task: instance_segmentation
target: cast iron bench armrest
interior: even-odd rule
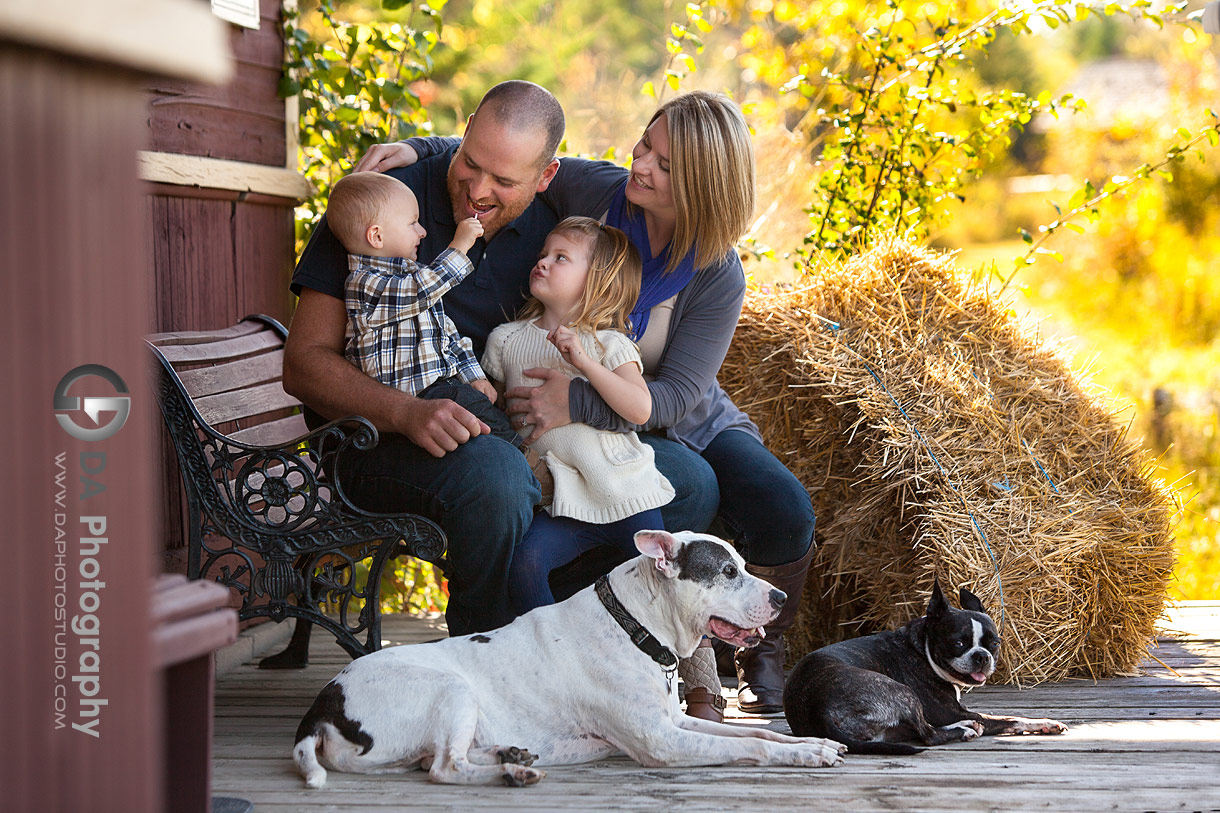
[[[372,449],[380,440],[376,429],[367,419],[358,416],[336,420],[309,432],[299,414],[300,402],[285,393],[281,386],[284,328],[266,317],[249,317],[233,327],[211,332],[167,334],[147,338],[158,363],[154,384],[165,422],[175,447],[187,496],[189,520],[188,577],[213,579],[237,592],[241,599],[240,618],[268,617],[278,621],[291,617],[327,628],[354,658],[380,648],[380,580],[385,563],[404,553],[444,566],[445,536],[433,522],[417,515],[375,513],[356,507],[343,491],[336,464],[344,455]],[[357,615],[352,600],[364,603]],[[368,559],[367,576],[359,564]],[[234,425],[228,433],[216,427]]]

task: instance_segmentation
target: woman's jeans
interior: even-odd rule
[[[809,495],[798,479],[750,433],[725,429],[700,455],[679,443],[650,434],[641,434],[641,439],[653,448],[658,469],[676,485],[682,482],[683,499],[660,508],[664,528],[672,532],[683,530],[704,531],[717,520],[728,528],[724,535],[733,539],[749,564],[768,568],[801,560],[812,544],[815,519]],[[514,578],[514,601],[520,613],[553,601],[547,574],[600,544],[614,547],[591,561],[604,572],[638,553],[628,541],[632,532],[651,525],[646,523],[608,538],[591,531],[599,526],[538,514],[528,533],[526,550],[514,554],[513,570],[522,572],[520,587]],[[565,576],[565,588],[585,586],[599,574],[586,570]],[[517,556],[529,556],[528,560],[518,561]]]
[[[637,531],[662,529],[662,520],[660,509],[651,509],[608,524],[595,524],[566,517],[554,517],[544,512],[537,513],[522,541],[514,551],[509,576],[510,594],[515,612],[523,614],[537,607],[552,604],[554,600],[548,578],[552,570],[569,563],[583,553],[602,545],[615,548],[624,560],[638,555],[633,536]]]
[[[790,563],[804,556],[813,540],[815,518],[808,492],[796,477],[750,433],[733,428],[720,432],[701,455],[674,441],[643,433],[640,437],[654,449],[658,467],[672,481],[675,476],[695,492],[678,511],[671,510],[672,504],[661,508],[666,530],[707,531],[716,517],[727,526],[743,556],[749,563],[760,566],[773,566]]]

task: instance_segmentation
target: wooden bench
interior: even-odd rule
[[[187,574],[192,579],[213,579],[240,596],[239,618],[298,619],[292,642],[286,651],[259,664],[265,668],[305,666],[311,625],[323,627],[353,658],[377,650],[381,644],[380,583],[385,564],[405,553],[444,567],[446,540],[440,529],[428,519],[411,514],[391,515],[362,511],[347,498],[336,475],[335,460],[355,450],[371,449],[378,442],[378,431],[364,418],[351,416],[308,432],[299,401],[286,394],[281,383],[286,329],[274,319],[256,314],[221,330],[157,334],[145,338],[155,356],[154,389],[176,453],[187,497],[189,528]]]

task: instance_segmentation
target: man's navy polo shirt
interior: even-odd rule
[[[452,318],[460,334],[472,340],[476,356],[481,356],[488,334],[497,325],[512,320],[528,296],[529,274],[548,234],[558,222],[556,214],[536,197],[526,211],[495,234],[489,242],[479,237],[468,255],[476,270],[443,297],[446,314]],[[454,238],[456,226],[446,184],[447,169],[458,144],[449,149],[408,167],[394,169],[384,173],[403,181],[414,192],[419,202],[420,220],[426,231],[417,254],[419,262],[430,263]],[[346,252],[322,217],[296,267],[291,283],[292,293],[299,294],[303,286],[343,300],[348,267]]]

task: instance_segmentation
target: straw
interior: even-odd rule
[[[967,587],[980,596],[1001,628],[1004,643],[997,679],[1029,684],[1075,676],[1098,678],[1131,672],[1155,640],[1154,623],[1161,612],[1175,559],[1170,530],[1177,503],[1110,404],[1032,325],[1019,321],[1005,302],[955,272],[950,258],[893,240],[842,265],[817,270],[801,290],[748,296],[735,339],[719,378],[726,391],[758,424],[770,449],[804,482],[814,502],[819,546],[797,621],[788,635],[790,661],[825,643],[899,625],[922,613],[935,575],[943,586]]]

